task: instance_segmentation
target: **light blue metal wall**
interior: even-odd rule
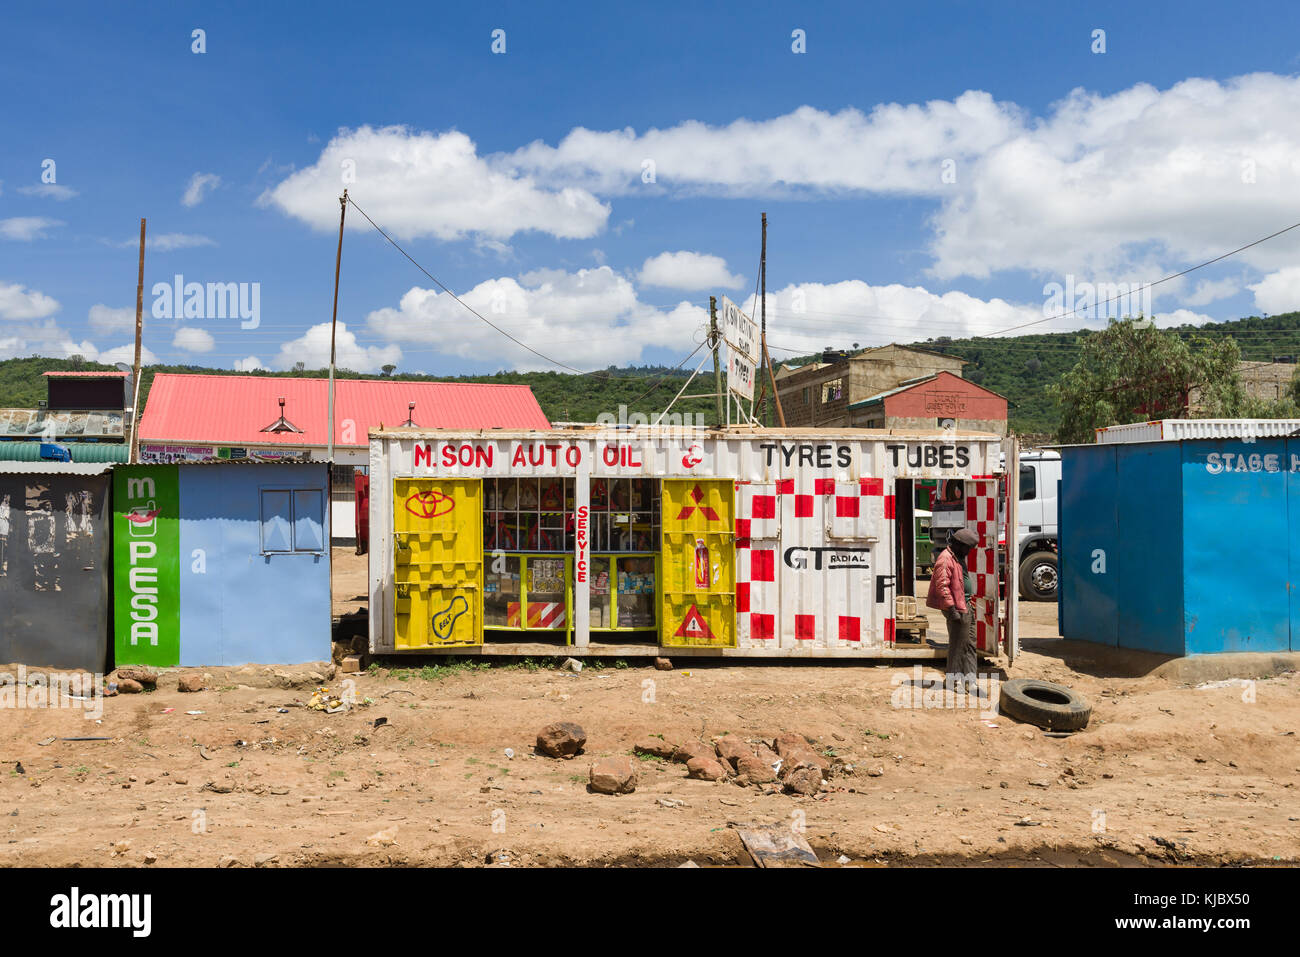
[[[1067,450],[1063,457],[1059,497],[1059,611],[1061,634],[1066,638],[1116,646],[1118,642],[1118,606],[1119,558],[1117,526],[1117,472],[1115,446],[1108,445],[1092,448]],[[1098,549],[1103,563],[1098,564]]]
[[[236,665],[250,663],[297,663],[329,659],[331,651],[330,554],[262,554],[262,490],[267,489],[320,489],[324,495],[324,522],[328,522],[328,472],[325,464],[180,466],[180,590],[181,664],[187,666]]]
[[[1249,444],[1241,441],[1198,441],[1181,443],[1185,514],[1183,545],[1185,558],[1186,620],[1185,653],[1286,651],[1291,643],[1291,598],[1288,587],[1294,542],[1288,506],[1289,464],[1285,439],[1261,439]]]

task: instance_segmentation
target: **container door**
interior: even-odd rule
[[[1000,541],[1000,556],[1005,584],[1005,616],[1003,622],[1003,641],[1008,663],[1013,663],[1020,651],[1019,632],[1019,606],[1018,569],[1016,563],[1019,495],[1019,441],[1012,437],[1008,442],[1008,451],[1004,473],[1004,496],[1005,507],[1001,512]]]
[[[1300,651],[1300,439],[1287,439],[1283,469],[1287,470],[1288,494],[1288,519],[1289,525],[1287,539],[1290,544],[1288,589],[1289,593],[1290,613],[1289,646],[1291,651]]]
[[[480,480],[395,479],[394,517],[395,648],[412,649],[482,644],[482,489]]]
[[[998,481],[994,478],[966,480],[966,517],[965,526],[976,534],[980,543],[970,551],[967,561],[967,573],[973,577],[973,599],[976,647],[982,652],[991,655],[997,654],[999,636],[997,550],[998,528]]]
[[[664,479],[662,502],[662,587],[661,643],[666,646],[704,646],[735,647],[734,484],[732,479],[686,480]]]

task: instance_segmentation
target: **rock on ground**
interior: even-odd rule
[[[555,758],[571,758],[582,750],[588,737],[581,726],[571,722],[557,722],[543,728],[537,735],[536,746],[541,753]]]
[[[607,794],[621,794],[634,792],[637,781],[637,771],[634,759],[624,754],[601,759],[591,765],[589,784],[592,791]]]
[[[203,690],[203,679],[201,675],[197,674],[183,674],[178,679],[178,690],[182,692],[198,692]]]
[[[725,778],[728,772],[722,763],[710,757],[695,757],[686,762],[689,777],[709,781],[715,781]]]

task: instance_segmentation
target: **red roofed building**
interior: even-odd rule
[[[140,461],[149,462],[295,458],[325,459],[328,454],[328,379],[246,375],[201,375],[159,373],[154,377],[140,424]],[[551,426],[528,385],[367,379],[336,379],[335,384],[335,471],[332,514],[334,539],[354,537],[352,469],[368,465],[368,429],[379,426],[396,427],[411,422],[419,428],[548,430]]]

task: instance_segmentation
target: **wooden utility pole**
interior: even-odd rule
[[[719,339],[716,309],[716,296],[710,296],[710,334],[712,341],[713,363],[715,384],[717,424],[720,428],[724,423],[724,403],[727,397],[723,394],[721,368],[719,354]]]
[[[347,201],[348,203],[346,187],[340,201],[341,208],[339,237],[336,258],[336,268],[331,329],[331,346],[329,370],[328,399],[328,458],[331,469],[331,488],[333,480],[332,476],[335,445],[335,378],[337,310],[342,247]]]
[[[138,461],[139,441],[139,424],[140,416],[139,403],[141,367],[143,314],[143,295],[146,221],[143,217],[140,221],[139,255],[133,372],[134,384],[134,395],[132,404],[131,435],[128,451],[128,462],[135,465]]]
[[[777,389],[766,340],[766,257],[767,219],[765,211],[761,218],[762,228],[760,263],[760,302],[762,363],[767,372],[772,389],[780,427],[785,428],[785,421],[782,406]],[[760,414],[762,421],[766,425],[766,402],[763,398]],[[766,389],[766,383],[762,383],[762,389]]]
[[[766,257],[767,222],[766,214],[764,211],[761,215],[760,289],[760,311],[762,355],[759,360],[765,365],[767,353],[766,340]],[[760,418],[763,424],[767,424],[766,401],[762,398],[763,388],[760,384]],[[762,369],[758,375],[761,384],[762,378]]]

